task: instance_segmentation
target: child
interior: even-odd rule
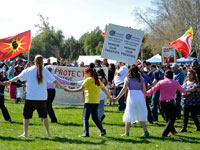
[[[71,89],[65,88],[65,91],[72,92],[80,92],[85,91],[85,102],[83,112],[83,118],[84,130],[84,134],[79,137],[89,137],[89,118],[91,113],[92,117],[92,118],[95,123],[101,132],[101,135],[99,136],[106,136],[106,130],[103,128],[101,123],[98,117],[97,109],[99,104],[100,99],[99,98],[99,89],[101,88],[104,93],[111,99],[108,93],[105,89],[101,81],[99,80],[95,69],[89,68],[84,71],[85,80],[81,87],[78,89]]]
[[[98,108],[97,112],[98,110],[98,118],[99,118],[102,123],[105,117],[104,112],[104,105],[106,100],[107,102],[107,97],[103,91],[101,89],[100,92],[100,102]],[[105,78],[105,74],[103,69],[99,69],[97,72],[98,77],[102,82],[104,85],[105,87],[107,83],[107,79]]]
[[[9,80],[7,78],[3,77],[3,71],[4,70],[0,69],[0,106],[3,116],[6,121],[10,121],[11,123],[11,119],[7,109],[4,104],[4,92],[5,84],[2,82]]]

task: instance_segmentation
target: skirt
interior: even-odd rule
[[[145,102],[144,96],[141,90],[129,90],[128,93],[127,99],[127,103],[124,115],[123,116],[123,121],[127,123],[144,122],[148,120],[147,117],[148,114],[146,104],[146,100]]]

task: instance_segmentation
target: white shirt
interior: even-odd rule
[[[128,68],[124,65],[125,66],[121,66],[119,70],[118,71],[118,72],[120,75],[121,76],[115,75],[114,80],[115,85],[117,85],[122,82],[124,82],[124,80],[128,72]],[[123,85],[119,86],[122,87],[123,87]]]
[[[52,83],[56,80],[52,74],[46,69],[43,66],[42,71],[42,75],[43,79],[42,83],[38,84],[37,77],[37,71],[36,66],[32,66],[22,71],[17,77],[22,81],[26,81],[26,99],[29,100],[47,100],[47,82]]]
[[[100,89],[100,93],[99,91],[100,96],[100,100],[105,100],[107,97],[105,93]],[[106,88],[105,85],[104,88]]]

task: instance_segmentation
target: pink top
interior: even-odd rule
[[[146,96],[152,95],[153,94],[157,91],[160,90],[160,101],[171,100],[175,99],[176,93],[177,89],[178,90],[184,93],[185,95],[187,91],[183,88],[181,86],[177,81],[167,78],[164,78],[166,79],[160,81],[152,88],[146,92]]]

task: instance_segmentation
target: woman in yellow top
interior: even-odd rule
[[[89,137],[89,118],[91,113],[92,117],[92,118],[96,125],[99,129],[101,131],[101,135],[99,136],[106,136],[106,131],[102,126],[101,122],[98,117],[97,110],[100,101],[99,94],[100,88],[107,96],[111,101],[111,99],[108,93],[104,87],[102,82],[99,80],[95,69],[89,68],[84,71],[84,73],[85,81],[79,89],[73,89],[65,88],[65,91],[70,92],[80,92],[85,91],[85,102],[83,112],[83,120],[84,130],[84,134],[79,137]]]

